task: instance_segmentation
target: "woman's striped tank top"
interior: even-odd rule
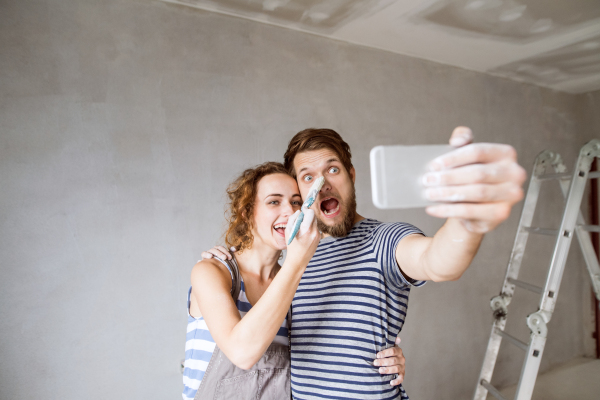
[[[188,291],[187,302],[188,320],[185,351],[185,355],[184,374],[183,379],[184,387],[182,395],[183,400],[192,400],[197,392],[215,347],[215,343],[208,329],[203,317],[195,318],[190,315],[190,301],[192,288],[190,287]],[[240,292],[236,304],[242,318],[252,308],[246,296],[244,283],[242,278]],[[289,342],[288,336],[287,316],[272,343],[279,343],[287,346]],[[230,266],[227,266],[231,274]]]

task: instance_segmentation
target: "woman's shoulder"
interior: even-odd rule
[[[196,282],[208,283],[212,284],[217,283],[224,283],[230,290],[232,282],[231,274],[229,271],[227,266],[222,262],[214,258],[209,259],[205,259],[198,261],[194,266],[191,273],[192,286]]]

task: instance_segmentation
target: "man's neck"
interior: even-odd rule
[[[354,220],[354,224],[355,224],[365,219],[366,218],[362,216],[357,213],[356,212]]]

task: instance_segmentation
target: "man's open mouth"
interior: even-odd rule
[[[330,218],[334,217],[338,215],[340,211],[340,205],[338,200],[332,197],[323,200],[320,204],[320,209],[324,215],[326,217]]]
[[[279,224],[275,224],[273,227],[277,234],[282,235],[280,236],[285,237],[285,229],[287,224],[285,223],[277,223]]]

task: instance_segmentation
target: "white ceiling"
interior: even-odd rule
[[[526,82],[571,93],[583,93],[600,89],[600,0],[161,0],[227,14],[375,48]]]

